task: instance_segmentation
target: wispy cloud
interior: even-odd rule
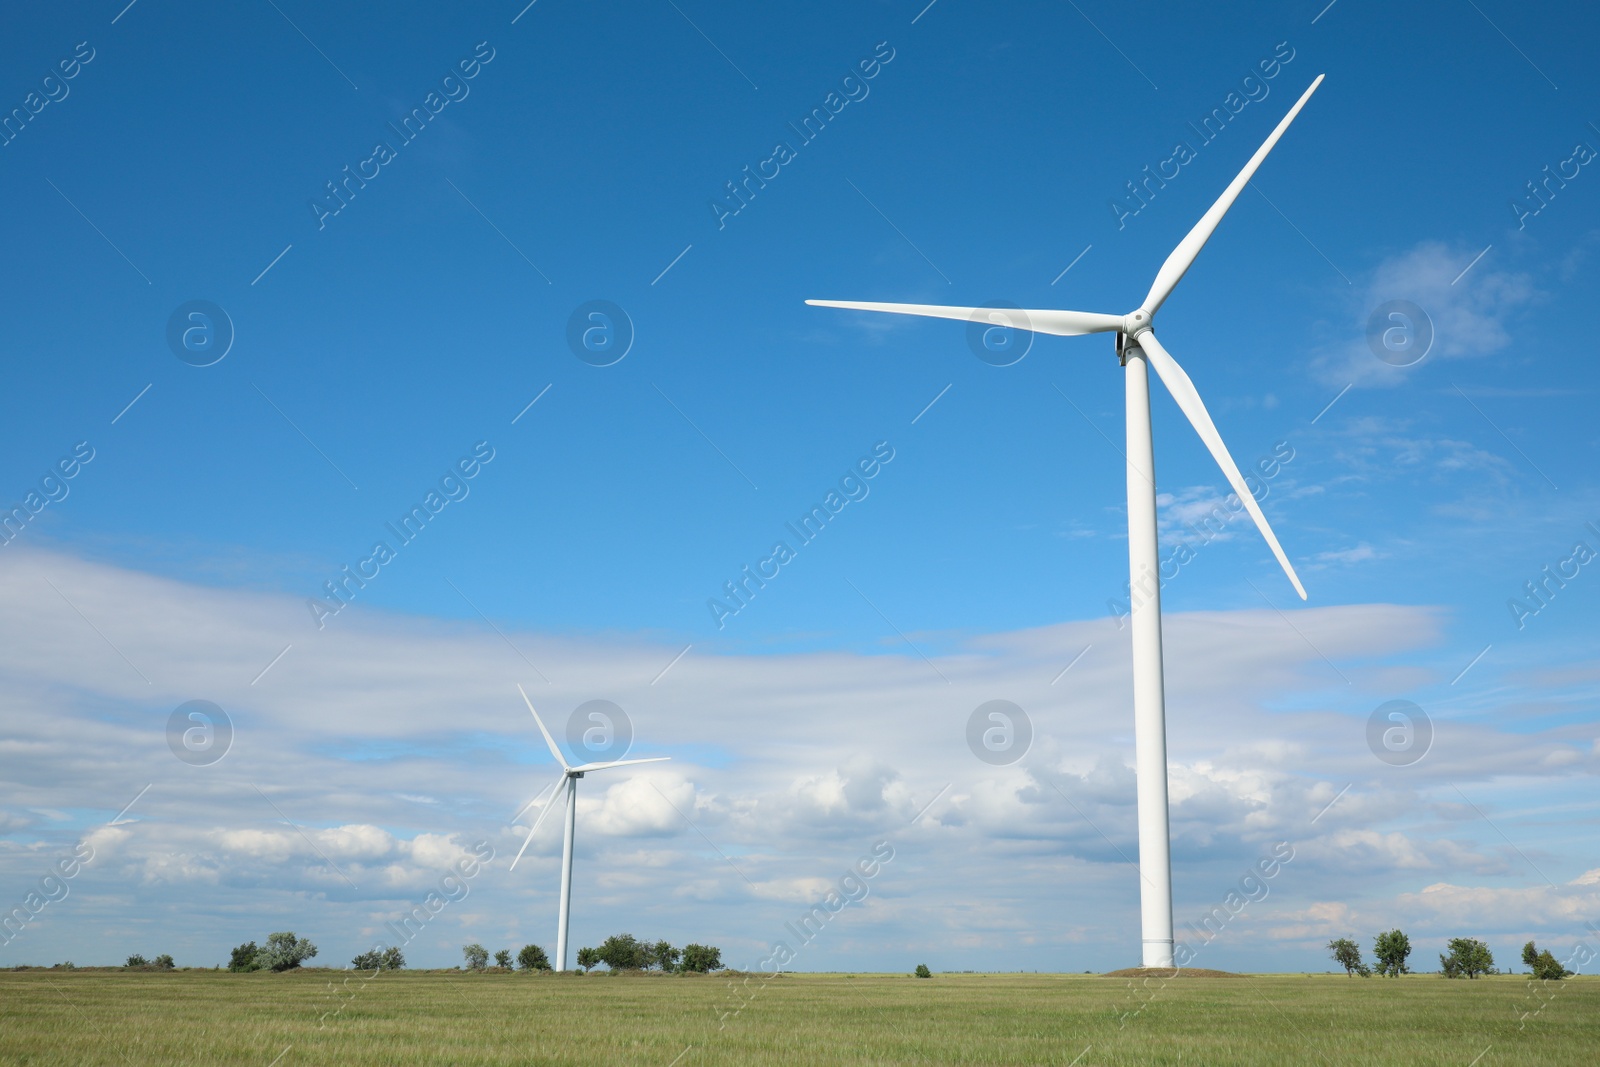
[[[1313,374],[1324,384],[1338,387],[1353,382],[1358,386],[1377,387],[1414,384],[1419,370],[1433,362],[1484,357],[1503,351],[1511,342],[1511,327],[1517,315],[1541,301],[1544,296],[1529,275],[1496,266],[1496,259],[1505,254],[1496,249],[1464,276],[1460,272],[1481,250],[1434,241],[1425,241],[1385,259],[1371,270],[1348,305],[1347,317],[1331,341],[1312,357]],[[1432,347],[1422,362],[1410,367],[1396,367],[1379,359],[1369,344],[1367,333],[1373,311],[1391,301],[1408,301],[1425,311],[1433,333]]]

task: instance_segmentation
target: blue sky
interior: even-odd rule
[[[1262,505],[1311,594],[1302,606],[1247,522],[1205,547],[1166,589],[1179,926],[1278,840],[1299,842],[1281,880],[1208,950],[1222,967],[1322,968],[1321,940],[1409,923],[1430,939],[1481,933],[1509,955],[1529,935],[1570,947],[1596,918],[1593,584],[1585,567],[1520,626],[1506,602],[1584,541],[1600,551],[1590,307],[1600,206],[1584,154],[1600,149],[1594,71],[1567,59],[1600,18],[1585,5],[1244,3],[1219,11],[1155,4],[827,4],[775,11],[716,4],[460,4],[447,11],[261,2],[225,9],[142,0],[15,14],[3,45],[3,107],[24,109],[0,155],[10,214],[1,496],[17,503],[83,441],[94,455],[0,552],[6,640],[0,883],[18,901],[61,849],[94,832],[104,844],[72,889],[0,950],[0,964],[164,951],[199,965],[270,929],[308,930],[342,963],[465,841],[513,854],[528,824],[510,820],[550,770],[513,687],[520,680],[558,722],[586,699],[615,699],[667,769],[584,782],[575,939],[626,929],[715,942],[745,961],[875,839],[899,841],[885,876],[798,967],[1112,968],[1134,953],[1132,777],[1126,639],[1109,608],[1126,583],[1121,381],[1110,339],[1036,337],[1022,361],[998,368],[974,356],[963,325],[808,308],[806,297],[1127,311],[1165,257],[1317,73],[1328,77],[1162,311],[1162,340],[1190,372],[1240,464],[1288,453]],[[417,963],[454,963],[462,941],[553,940],[556,840],[547,821],[530,867],[503,870],[412,953]],[[1154,414],[1164,545],[1224,497],[1225,480],[1159,386]],[[823,533],[721,627],[707,604],[876,447],[888,460]],[[308,604],[476,448],[493,459],[322,628]],[[961,731],[974,706],[1003,697],[1030,712],[1038,737],[1022,763],[996,770],[971,757]],[[1366,749],[1367,718],[1391,699],[1415,701],[1436,725],[1435,749],[1409,767],[1386,767]],[[167,716],[186,699],[215,700],[238,731],[226,760],[191,768],[167,750]],[[224,359],[197,368],[168,347],[168,318],[195,299],[223,308],[236,336]],[[1425,359],[1391,368],[1368,345],[1369,319],[1390,300],[1421,307],[1434,335]],[[635,336],[620,362],[594,367],[568,347],[569,319],[596,299],[621,307]],[[382,139],[394,154],[336,213],[311,205]],[[712,206],[782,140],[794,155],[735,215]],[[1182,142],[1194,155],[1133,214],[1125,187]],[[851,98],[808,143],[791,128],[833,93]],[[1191,128],[1233,94],[1247,102],[1208,143]],[[390,128],[433,93],[437,113],[408,144]],[[147,784],[129,824],[101,826]]]

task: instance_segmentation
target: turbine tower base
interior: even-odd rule
[[[1143,944],[1143,961],[1142,966],[1146,968],[1175,968],[1174,951],[1174,942],[1170,939],[1162,940],[1145,940]]]

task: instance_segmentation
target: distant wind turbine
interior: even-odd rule
[[[534,718],[539,730],[550,751],[564,771],[557,785],[564,785],[566,818],[559,909],[555,971],[567,970],[567,956],[575,825],[576,781],[589,772],[622,766],[669,760],[670,756],[591,763],[574,766],[568,764],[519,683],[517,687]],[[513,871],[533,839],[545,817],[554,806],[554,792],[528,834],[510,867]],[[544,791],[521,809],[513,819],[527,811]]]
[[[1159,586],[1156,496],[1147,368],[1153,367],[1227,478],[1302,600],[1307,599],[1305,590],[1221,438],[1191,379],[1155,337],[1152,319],[1194,261],[1228,209],[1323,80],[1320,74],[1207,212],[1167,257],[1141,306],[1124,315],[1057,310],[1006,311],[997,309],[907,304],[807,300],[811,305],[991,323],[1063,337],[1113,331],[1125,373],[1126,461],[1130,586],[1147,579],[1153,590],[1143,601],[1131,597],[1135,735],[1141,887],[1142,960],[1145,967],[1173,968],[1174,952],[1162,643]]]

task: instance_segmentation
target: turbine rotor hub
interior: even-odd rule
[[[1116,332],[1116,350],[1120,364],[1125,366],[1131,351],[1138,348],[1137,338],[1141,335],[1152,330],[1153,314],[1140,308],[1123,316],[1121,329]]]

